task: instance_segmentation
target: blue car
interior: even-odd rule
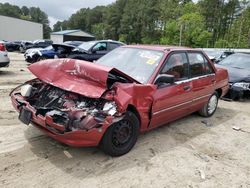
[[[25,59],[28,63],[35,63],[35,62],[47,59],[52,59],[58,57],[58,56],[63,57],[67,57],[67,53],[68,54],[76,47],[83,43],[79,41],[69,41],[62,44],[54,44],[43,49],[39,48],[30,49],[26,51],[24,55]]]

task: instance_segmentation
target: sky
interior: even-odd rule
[[[74,13],[78,10],[82,8],[88,8],[88,7],[92,8],[99,5],[106,5],[110,4],[116,0],[0,0],[0,3],[3,3],[8,2],[8,3],[16,5],[20,7],[25,6],[30,7],[35,6],[33,7],[38,7],[48,15],[50,23],[50,26],[53,26],[57,21],[61,21],[66,19],[68,18]]]

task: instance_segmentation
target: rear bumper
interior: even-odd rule
[[[62,126],[62,125],[51,122],[50,119],[40,115],[36,115],[36,110],[31,106],[30,106],[28,102],[17,99],[13,93],[11,95],[11,99],[13,107],[20,113],[21,106],[25,106],[25,108],[32,112],[32,116],[31,123],[34,126],[38,128],[43,132],[52,138],[58,141],[71,146],[79,147],[98,146],[107,128],[110,124],[108,122],[104,122],[100,128],[94,128],[90,130],[78,130],[69,132],[59,133],[57,128],[63,127]]]
[[[8,61],[4,62],[0,62],[0,67],[8,67],[10,62],[11,61]]]

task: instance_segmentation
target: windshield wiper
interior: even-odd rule
[[[110,73],[108,76],[108,78],[112,79],[113,80],[121,81],[123,83],[128,83],[128,80],[123,77],[115,75]]]

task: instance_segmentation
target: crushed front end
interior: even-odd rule
[[[233,83],[230,83],[230,86],[228,94],[225,96],[233,100],[241,100],[245,98],[250,98],[250,83],[246,82],[237,82]]]
[[[47,84],[38,79],[34,79],[18,87],[11,92],[11,96],[12,104],[19,113],[19,119],[26,124],[30,124],[30,123],[39,128],[53,138],[68,145],[77,146],[97,146],[106,130],[114,121],[117,121],[123,116],[117,112],[116,102],[102,98],[91,98],[61,89],[52,85]]]

